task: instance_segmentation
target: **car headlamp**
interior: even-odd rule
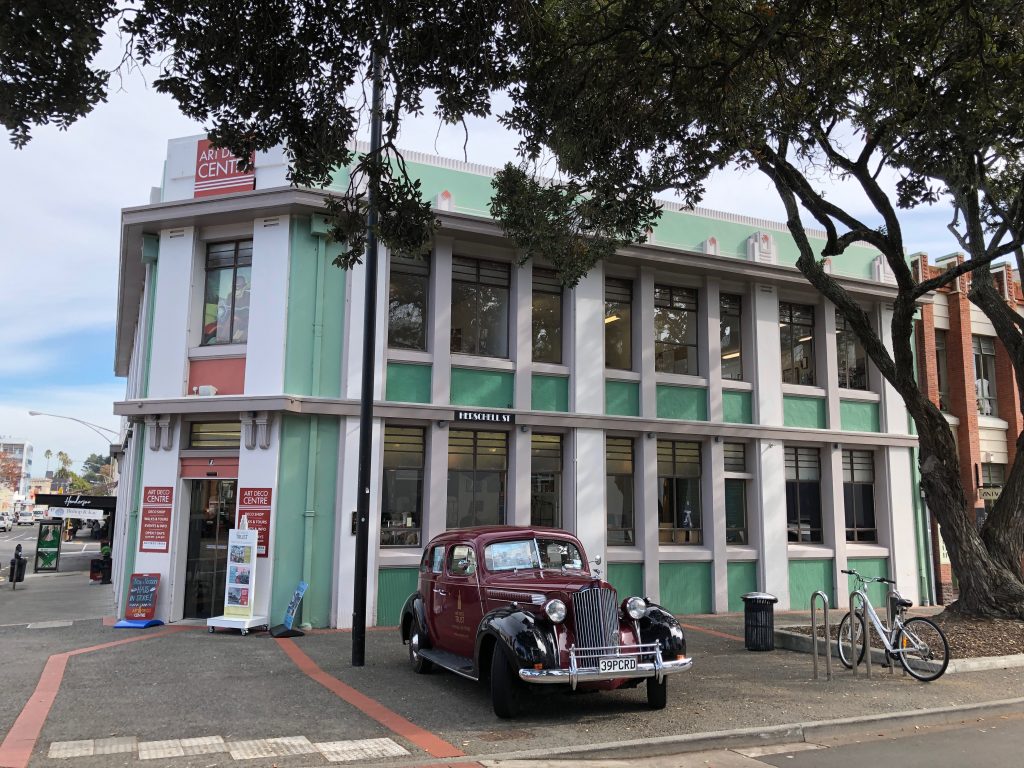
[[[544,606],[545,612],[550,620],[555,623],[561,623],[566,618],[566,607],[563,601],[556,599],[551,599]]]
[[[627,599],[624,606],[625,610],[632,619],[637,620],[641,619],[646,614],[647,604],[644,598],[634,596]]]

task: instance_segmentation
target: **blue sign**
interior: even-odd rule
[[[283,625],[288,629],[292,629],[296,612],[305,592],[308,588],[308,584],[304,581],[300,581],[298,586],[293,595],[286,609]]]

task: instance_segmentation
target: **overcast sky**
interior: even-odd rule
[[[125,382],[113,375],[114,327],[116,312],[120,209],[147,203],[151,187],[160,185],[167,140],[203,132],[204,127],[181,116],[170,98],[156,94],[138,74],[128,77],[106,103],[63,133],[51,127],[38,128],[26,149],[14,150],[7,141],[0,142],[0,385],[0,436],[26,439],[35,445],[34,476],[47,469],[44,450],[66,451],[78,466],[91,453],[106,454],[106,440],[85,426],[63,419],[27,415],[32,410],[73,417],[117,431],[120,422],[112,413],[112,403],[124,397]],[[473,120],[467,130],[439,126],[435,119],[407,120],[399,144],[405,148],[497,166],[514,159],[515,139],[493,120]],[[722,172],[709,181],[705,207],[782,221],[782,209],[768,183],[756,173]],[[907,248],[928,252],[933,258],[956,249],[945,228],[950,209],[940,206],[903,216]],[[831,199],[859,207],[847,189],[835,188]]]

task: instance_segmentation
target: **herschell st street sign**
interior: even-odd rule
[[[515,423],[515,415],[511,413],[473,410],[456,410],[454,414],[454,421],[461,422],[490,423],[504,425],[511,425]]]

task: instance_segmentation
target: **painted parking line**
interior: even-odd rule
[[[436,758],[463,757],[465,753],[436,735],[416,725],[374,700],[325,672],[290,639],[280,638],[275,641],[303,673],[326,688],[340,698],[358,709],[397,735],[401,736]]]
[[[679,625],[688,630],[702,633],[721,638],[743,642],[745,642],[745,638],[735,635],[728,634],[687,623],[682,623]]]

